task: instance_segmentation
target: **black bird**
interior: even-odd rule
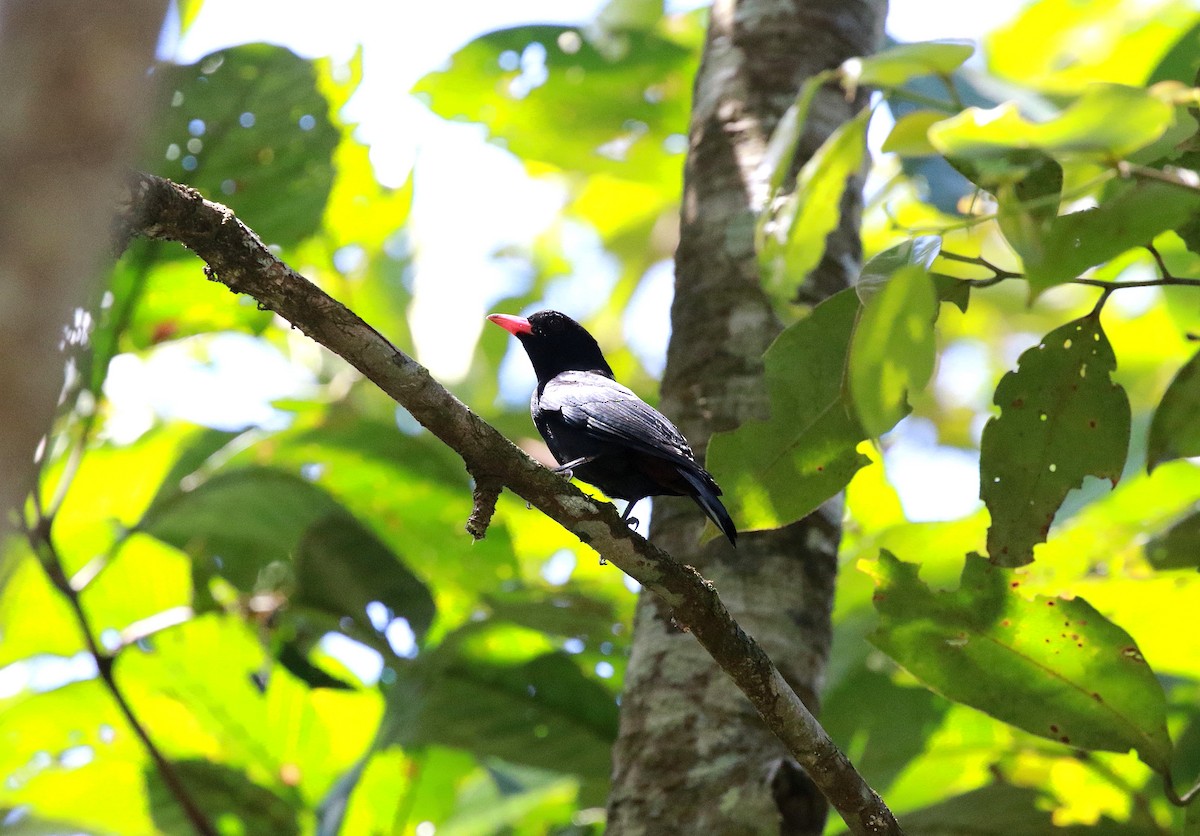
[[[547,309],[525,317],[491,313],[487,319],[518,337],[531,361],[538,381],[530,403],[533,421],[560,466],[557,470],[600,488],[607,496],[629,501],[621,518],[625,519],[639,499],[657,495],[690,496],[733,544],[737,535],[734,523],[718,498],[722,492],[710,474],[696,462],[686,439],[668,419],[617,382],[595,339],[578,322],[559,312]]]

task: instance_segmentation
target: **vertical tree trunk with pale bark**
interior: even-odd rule
[[[886,0],[716,0],[694,93],[672,314],[673,332],[662,389],[662,407],[701,452],[710,435],[767,412],[761,355],[782,327],[760,285],[752,232],[768,192],[758,167],[770,135],[807,77],[876,48],[881,38]],[[654,596],[643,594],[637,609],[632,654],[626,677],[608,815],[608,834],[820,834],[825,818],[825,802],[741,694],[692,637],[672,623],[669,610]],[[653,539],[678,558],[692,563],[714,583],[736,620],[759,640],[807,704],[815,711],[829,649],[841,505],[836,500],[803,522],[775,531],[742,535],[735,551],[723,538],[695,547],[704,519],[692,503],[660,498],[654,505]],[[840,227],[829,237],[826,255],[800,296],[811,303],[845,286],[854,278],[861,261],[858,227],[861,183],[848,186]],[[863,101],[846,101],[839,91],[824,90],[814,103],[793,172],[836,126],[854,114]]]
[[[75,308],[87,304],[90,289],[108,250],[110,219],[125,167],[133,162],[149,102],[149,69],[166,10],[166,0],[138,0],[113,4],[76,0],[12,0],[0,9],[0,229],[0,405],[0,526],[5,526],[7,510],[20,502],[29,491],[37,442],[48,430],[63,380],[63,354],[57,349]],[[77,337],[86,336],[86,323],[80,322]]]

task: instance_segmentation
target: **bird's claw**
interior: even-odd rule
[[[572,480],[574,475],[572,469],[568,467],[569,468],[555,468],[554,471],[560,475],[568,481]]]
[[[627,517],[626,520],[630,527],[636,529],[640,525],[640,521],[634,517]]]

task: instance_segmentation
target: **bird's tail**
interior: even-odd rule
[[[679,471],[693,489],[692,497],[705,513],[736,547],[737,530],[734,523],[723,504],[718,498],[719,490],[710,477],[706,480],[707,473],[702,472],[696,473],[687,468],[680,467]]]

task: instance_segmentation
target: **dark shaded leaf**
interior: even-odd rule
[[[1158,234],[1180,225],[1200,208],[1200,194],[1158,182],[1138,182],[1094,208],[1059,216],[1051,222],[1039,245],[1027,240],[1026,270],[1032,294],[1037,294],[1054,285],[1079,276],[1088,268],[1106,261],[1127,250],[1150,243]]]
[[[295,561],[296,588],[292,600],[295,605],[316,608],[337,616],[347,616],[357,620],[364,629],[371,630],[371,623],[364,614],[367,604],[378,601],[385,605],[393,618],[404,617],[419,641],[432,623],[436,608],[430,591],[382,542],[349,515],[325,517],[307,528],[296,550]]]
[[[218,51],[189,66],[164,65],[155,70],[160,99],[144,166],[170,179],[192,185],[208,198],[231,203],[237,212],[266,242],[291,247],[318,229],[334,177],[332,156],[341,136],[330,117],[328,102],[318,88],[314,64],[279,46],[253,44]]]
[[[1162,463],[1180,458],[1200,456],[1200,353],[1197,353],[1179,370],[1164,393],[1161,401],[1155,410],[1150,429],[1147,454],[1147,471],[1151,472]]]
[[[1147,542],[1144,549],[1147,560],[1157,569],[1164,570],[1187,568],[1200,568],[1200,513],[1193,513],[1176,522],[1165,532],[1154,537]]]
[[[1103,817],[1092,826],[1056,826],[1050,812],[1046,810],[1047,800],[1044,794],[1029,788],[995,783],[906,814],[902,818],[906,832],[920,836],[1010,836],[1018,833],[1022,836],[1140,836],[1146,832],[1142,826],[1119,822]]]
[[[301,829],[298,819],[299,809],[267,788],[253,782],[245,773],[217,763],[194,759],[174,762],[173,766],[189,794],[211,822],[218,823],[222,833],[300,834]],[[146,769],[151,814],[160,831],[166,833],[183,833],[192,830],[191,822],[183,814],[175,798],[154,769]]]
[[[1003,376],[993,399],[1002,412],[987,422],[981,439],[981,497],[992,514],[987,546],[992,561],[1001,566],[1017,566],[1032,562],[1034,545],[1044,542],[1055,514],[1070,490],[1082,486],[1085,475],[1110,480],[1115,486],[1121,474],[1129,445],[1131,416],[1129,400],[1124,390],[1110,379],[1117,362],[1096,314],[1092,314],[1053,330],[1036,346],[1021,354],[1017,369]]]

